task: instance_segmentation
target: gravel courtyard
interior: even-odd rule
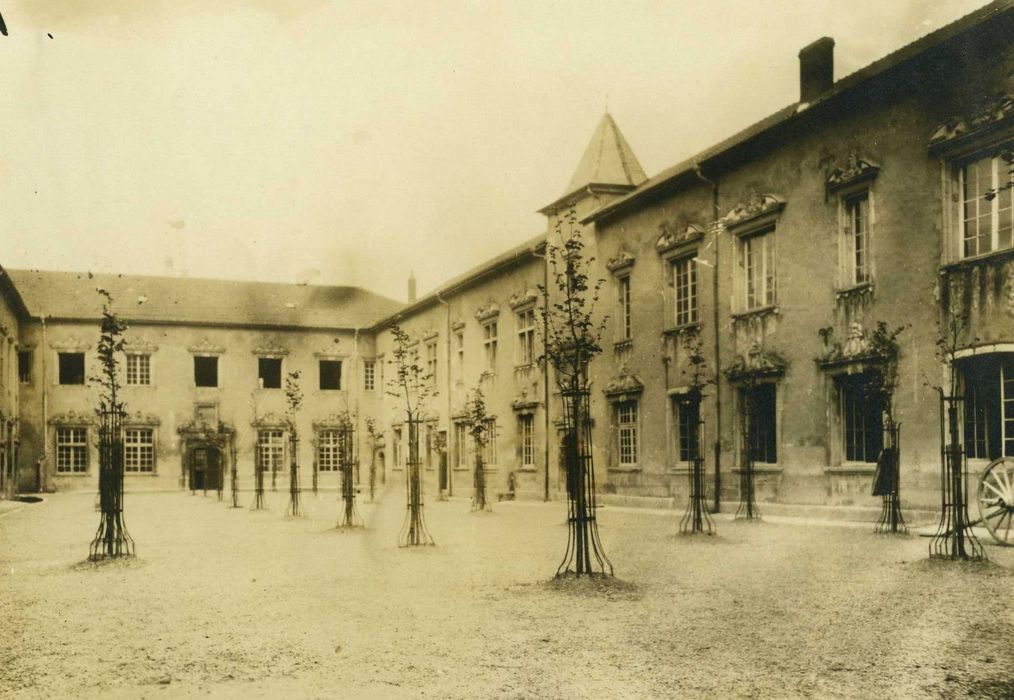
[[[865,528],[718,520],[719,537],[674,537],[675,514],[604,507],[600,513],[603,540],[621,581],[610,585],[550,584],[566,539],[563,503],[495,503],[495,513],[470,514],[467,500],[428,501],[426,515],[437,547],[401,551],[395,544],[405,505],[400,490],[391,489],[375,504],[360,505],[369,529],[349,534],[331,530],[338,513],[334,493],[304,496],[311,516],[286,520],[284,493],[270,494],[270,512],[231,509],[211,496],[167,493],[127,495],[126,519],[139,551],[135,561],[94,566],[83,562],[98,518],[92,494],[58,494],[0,515],[0,695],[7,697],[465,697],[1014,697],[1014,551],[988,546],[993,563],[975,566],[927,561],[925,538],[875,536]]]

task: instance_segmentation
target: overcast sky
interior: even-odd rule
[[[403,300],[408,270],[415,270],[421,292],[544,229],[544,219],[534,211],[560,197],[606,105],[650,176],[798,99],[798,49],[824,34],[836,39],[836,80],[986,3],[981,0],[686,0],[623,2],[609,0],[469,2],[417,0],[402,2],[299,0],[0,0],[9,36],[0,36],[0,209],[0,266],[360,285]]]

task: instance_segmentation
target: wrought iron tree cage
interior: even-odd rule
[[[355,469],[358,459],[355,447],[355,431],[351,421],[346,419],[338,428],[339,465],[341,476],[341,490],[342,510],[337,525],[338,529],[345,529],[360,528],[364,526],[364,522],[358,511],[356,500]]]
[[[901,510],[900,501],[900,424],[887,422],[884,427],[884,443],[878,467],[879,482],[875,485],[875,496],[879,491],[883,502],[881,513],[874,532],[885,533],[904,534],[908,532]]]
[[[408,460],[406,472],[406,486],[407,506],[406,517],[399,538],[399,546],[403,547],[410,546],[433,545],[434,541],[429,533],[425,523],[423,508],[423,492],[420,467],[419,442],[419,428],[421,422],[418,417],[410,417],[406,421],[408,432]]]
[[[473,485],[474,489],[471,507],[471,511],[481,511],[492,510],[487,498],[486,487],[486,477],[483,457],[482,453],[483,447],[480,440],[476,437],[475,442],[475,465],[473,479]]]
[[[745,403],[743,413],[741,451],[742,461],[740,471],[740,501],[734,519],[760,520],[760,513],[756,505],[753,433],[756,416],[756,384],[751,382],[747,387],[744,396]]]
[[[121,410],[99,410],[99,498],[101,514],[99,527],[90,545],[89,560],[93,561],[135,555],[134,543],[126,529],[123,514],[124,454],[124,438],[122,425],[125,412]]]
[[[930,558],[973,560],[984,560],[988,558],[983,547],[974,534],[967,509],[967,492],[965,487],[966,469],[966,454],[959,438],[959,407],[963,405],[964,397],[956,395],[945,396],[941,390],[940,401],[941,489],[941,515],[937,530],[929,545]]]
[[[291,517],[301,517],[303,514],[300,501],[301,491],[299,482],[298,451],[298,433],[294,426],[290,426],[289,435],[290,496],[287,510],[287,514]]]
[[[700,418],[700,412],[698,407],[695,419],[693,437],[688,446],[690,454],[689,487],[689,493],[687,509],[679,524],[679,530],[681,534],[715,533],[715,527],[707,503],[705,486],[703,457],[700,450],[704,422]]]
[[[241,508],[238,497],[238,471],[236,457],[236,450],[235,441],[231,440],[229,445],[230,473],[231,508]]]
[[[264,446],[257,444],[255,448],[254,471],[255,469],[255,480],[254,501],[250,510],[262,510],[266,509],[264,494],[264,472],[265,468],[264,459]]]
[[[592,442],[589,403],[589,391],[585,389],[570,389],[562,392],[565,432],[564,457],[566,474],[568,505],[568,542],[564,557],[557,570],[556,577],[572,574],[576,576],[599,574],[613,576],[613,567],[605,553],[598,532],[596,514],[597,509],[594,467],[592,457]]]

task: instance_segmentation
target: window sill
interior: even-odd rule
[[[61,472],[57,471],[54,476],[61,477],[86,477],[90,476],[90,472]]]
[[[629,338],[613,342],[613,347],[615,351],[620,351],[632,348],[633,344],[633,338]]]
[[[876,472],[876,463],[845,463],[840,466],[827,468],[823,471],[829,475],[834,475],[867,474],[871,475]]]
[[[635,464],[629,465],[615,465],[607,467],[607,471],[616,472],[640,472],[641,468]]]
[[[867,294],[873,294],[874,290],[874,286],[873,282],[865,282],[840,289],[835,291],[836,300],[861,296]]]
[[[518,472],[527,473],[537,473],[538,469],[535,465],[524,465],[517,469]]]
[[[753,474],[782,474],[783,469],[772,463],[756,463],[753,467]],[[740,474],[744,471],[740,467],[736,467],[731,470],[733,474]]]
[[[1007,259],[1014,258],[1014,248],[1006,248],[1000,250],[974,256],[972,256],[949,262],[940,266],[941,273],[967,268],[971,268],[983,264],[1006,261]]]
[[[677,335],[688,332],[695,332],[701,330],[701,324],[699,320],[694,322],[680,325],[667,328],[661,333],[665,336],[670,336]]]
[[[778,315],[779,313],[779,308],[777,304],[775,304],[732,313],[731,316],[733,320],[743,320],[755,317],[760,317],[771,314]]]

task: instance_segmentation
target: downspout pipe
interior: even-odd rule
[[[545,348],[548,336],[548,261],[545,255],[538,253],[535,247],[530,251],[534,257],[540,258],[543,262],[543,301],[544,305],[543,314],[543,359],[544,439],[544,501],[548,502],[550,498],[550,487],[549,483],[550,471],[550,428],[549,405],[550,394],[549,383],[549,363],[546,357]]]
[[[446,308],[445,338],[446,382],[446,416],[445,451],[447,482],[447,497],[453,496],[453,471],[449,454],[451,441],[451,416],[452,404],[451,395],[452,381],[451,374],[452,360],[451,355],[452,351],[451,338],[451,312],[449,303],[443,299],[439,290],[436,294],[436,300]]]
[[[715,439],[713,447],[714,451],[714,512],[720,512],[721,504],[721,451],[722,417],[721,363],[719,297],[720,249],[717,230],[713,225],[714,235],[714,267],[712,275],[712,318],[714,338],[713,352],[715,372]],[[699,163],[694,163],[694,174],[703,182],[711,186],[712,223],[716,224],[720,219],[719,198],[719,186],[717,181],[707,178],[703,173]]]

